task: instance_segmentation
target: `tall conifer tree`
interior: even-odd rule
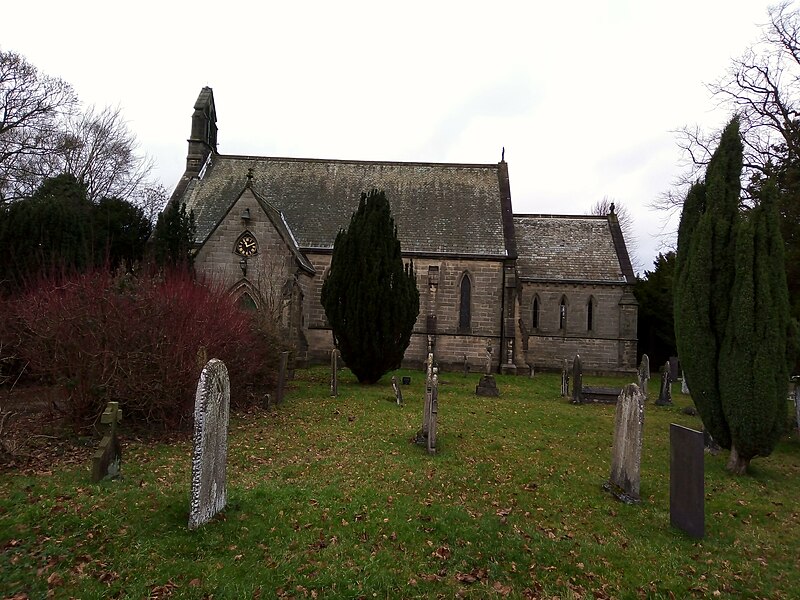
[[[322,288],[321,301],[333,331],[334,339],[345,363],[362,383],[375,383],[384,374],[399,367],[410,340],[413,327],[419,312],[419,297],[412,266],[403,264],[400,245],[388,201],[383,191],[372,190],[369,194],[362,193],[357,211],[352,216],[348,229],[339,232],[335,241],[331,266]]]
[[[785,412],[786,358],[788,318],[788,305],[781,239],[774,202],[768,197],[748,215],[741,213],[739,203],[741,187],[742,153],[738,119],[734,118],[724,131],[719,146],[708,165],[705,180],[692,186],[685,201],[679,229],[674,292],[676,343],[692,396],[706,428],[723,447],[731,449],[730,471],[743,474],[752,457],[769,455],[777,439]]]

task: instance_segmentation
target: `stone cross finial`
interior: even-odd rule
[[[249,168],[248,170],[247,177],[247,185],[250,186],[252,182],[253,178],[253,168]]]
[[[101,417],[101,423],[106,424],[110,424],[110,436],[116,436],[116,424],[122,420],[122,411],[119,407],[118,402],[109,402],[104,412]]]

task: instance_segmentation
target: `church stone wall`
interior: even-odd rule
[[[437,360],[443,367],[462,368],[465,355],[473,370],[485,368],[487,344],[493,346],[494,364],[498,363],[500,337],[502,286],[502,261],[413,257],[417,286],[420,292],[420,313],[414,328],[410,345],[405,354],[404,363],[409,366],[421,366],[427,355],[429,334],[435,334],[434,349]],[[333,346],[333,339],[320,300],[322,284],[330,266],[331,254],[305,253],[318,273],[309,284],[306,298],[305,319],[311,359],[320,362],[326,361]],[[466,272],[471,279],[470,328],[463,331],[459,331],[459,315],[461,295],[461,282]],[[429,320],[428,316],[435,316],[435,325]],[[430,322],[432,331],[427,330]]]
[[[247,190],[233,206],[197,253],[194,262],[195,268],[200,272],[223,282],[226,288],[234,290],[240,285],[244,291],[250,286],[257,287],[276,286],[280,289],[285,279],[295,272],[294,260],[290,250],[252,194]],[[235,245],[240,235],[248,230],[258,242],[258,254],[247,259],[247,277],[243,276],[240,262],[242,257],[235,252]],[[250,219],[246,221],[240,218],[245,209],[249,209]]]
[[[601,285],[540,282],[522,282],[518,299],[519,305],[520,332],[527,349],[524,353],[525,361],[538,369],[560,369],[565,358],[571,361],[576,354],[580,354],[585,369],[598,372],[619,372],[635,369],[636,353],[635,329],[630,331],[630,323],[636,312],[635,305],[620,306],[626,292],[624,285]],[[566,300],[566,327],[560,328],[560,309],[562,298]],[[535,328],[533,311],[534,297],[539,299],[539,325]],[[589,331],[589,303],[592,299],[592,327]]]

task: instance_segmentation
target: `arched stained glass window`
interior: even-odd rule
[[[462,277],[460,287],[459,320],[459,331],[469,331],[471,323],[471,292],[472,284],[469,274],[465,272]]]

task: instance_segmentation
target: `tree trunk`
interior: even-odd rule
[[[741,457],[736,448],[735,444],[731,444],[730,456],[726,468],[732,475],[743,475],[747,473],[747,469],[751,460]]]

